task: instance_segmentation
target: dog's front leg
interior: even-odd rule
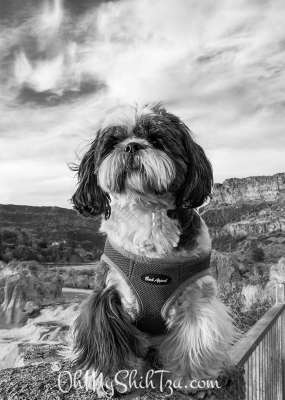
[[[122,287],[123,283],[119,279],[114,271],[110,270],[106,280],[106,285],[101,292],[92,294],[82,305],[78,316],[74,323],[73,329],[74,343],[74,362],[77,368],[88,371],[90,386],[91,389],[96,389],[98,396],[101,396],[107,392],[112,392],[113,388],[119,391],[128,391],[129,371],[141,368],[143,359],[146,353],[148,345],[145,335],[141,332],[133,325],[132,308],[131,300],[127,295],[127,289],[124,291]],[[118,383],[113,379],[118,376]]]
[[[169,371],[168,379],[180,385],[180,391],[187,393],[191,392],[190,381],[195,380],[216,379],[222,372],[230,366],[230,360],[228,355],[228,351],[234,337],[235,330],[225,305],[216,298],[216,282],[212,277],[208,276],[198,280],[189,286],[180,296],[173,307],[169,310],[168,326],[169,332],[165,337],[159,347],[161,361],[163,365],[163,369]]]

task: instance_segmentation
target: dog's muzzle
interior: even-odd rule
[[[131,142],[127,144],[124,149],[124,152],[128,154],[128,157],[126,163],[126,170],[129,171],[137,170],[139,166],[138,167],[137,160],[138,154],[135,154],[140,150],[142,150],[146,147],[140,143],[136,142]]]

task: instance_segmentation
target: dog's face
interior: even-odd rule
[[[110,195],[116,196],[125,195],[138,198],[145,196],[154,198],[169,192],[174,196],[176,208],[189,207],[194,208],[200,206],[211,193],[212,185],[212,170],[211,165],[201,147],[195,143],[188,128],[179,118],[167,112],[158,104],[153,104],[145,106],[121,108],[108,116],[103,123],[88,151],[83,158],[78,168],[79,187],[72,198],[76,210],[84,216],[95,217],[103,213],[107,219],[110,214]]]

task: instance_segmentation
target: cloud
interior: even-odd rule
[[[216,181],[233,176],[264,175],[283,171],[281,152],[285,144],[284,130],[285,114],[284,88],[285,38],[284,18],[285,4],[282,0],[233,0],[200,2],[196,0],[124,0],[112,2],[89,1],[82,4],[57,0],[28,2],[19,6],[15,15],[7,11],[5,22],[0,29],[0,78],[1,152],[0,168],[8,165],[7,177],[0,176],[3,197],[14,203],[16,192],[14,188],[23,184],[44,190],[45,197],[60,202],[60,198],[69,198],[72,190],[68,184],[59,185],[59,194],[55,195],[56,182],[65,181],[64,169],[67,162],[75,159],[74,153],[92,140],[104,115],[117,104],[134,101],[163,101],[168,109],[182,118],[195,133],[198,141],[213,161]],[[13,163],[26,172],[10,180],[14,190],[10,190],[9,176],[14,172]],[[32,189],[34,199],[43,202],[42,192]],[[34,174],[33,170],[41,171],[43,175]],[[25,188],[25,196],[30,196]],[[43,178],[46,183],[43,189]]]
[[[23,159],[16,163],[9,161],[0,164],[1,186],[0,199],[0,203],[7,203],[29,205],[44,205],[49,206],[58,205],[67,208],[71,207],[69,199],[75,185],[72,172],[68,170],[67,166],[56,160],[48,162],[40,159],[31,161]]]

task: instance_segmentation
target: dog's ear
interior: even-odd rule
[[[184,138],[184,142],[183,144],[186,151],[188,160],[187,165],[186,179],[181,189],[178,193],[176,199],[176,204],[177,208],[195,208],[200,207],[211,194],[213,185],[213,173],[211,164],[205,154],[204,150],[195,142],[191,136],[191,133],[185,125],[182,128]]]
[[[90,218],[94,218],[102,214],[108,219],[111,213],[110,200],[108,193],[104,192],[98,184],[97,175],[97,164],[100,156],[99,153],[99,141],[100,139],[99,134],[92,143],[88,152],[84,156],[78,167],[70,167],[72,170],[77,172],[78,180],[78,186],[76,191],[70,200],[74,205],[74,209],[80,213],[83,217]]]

